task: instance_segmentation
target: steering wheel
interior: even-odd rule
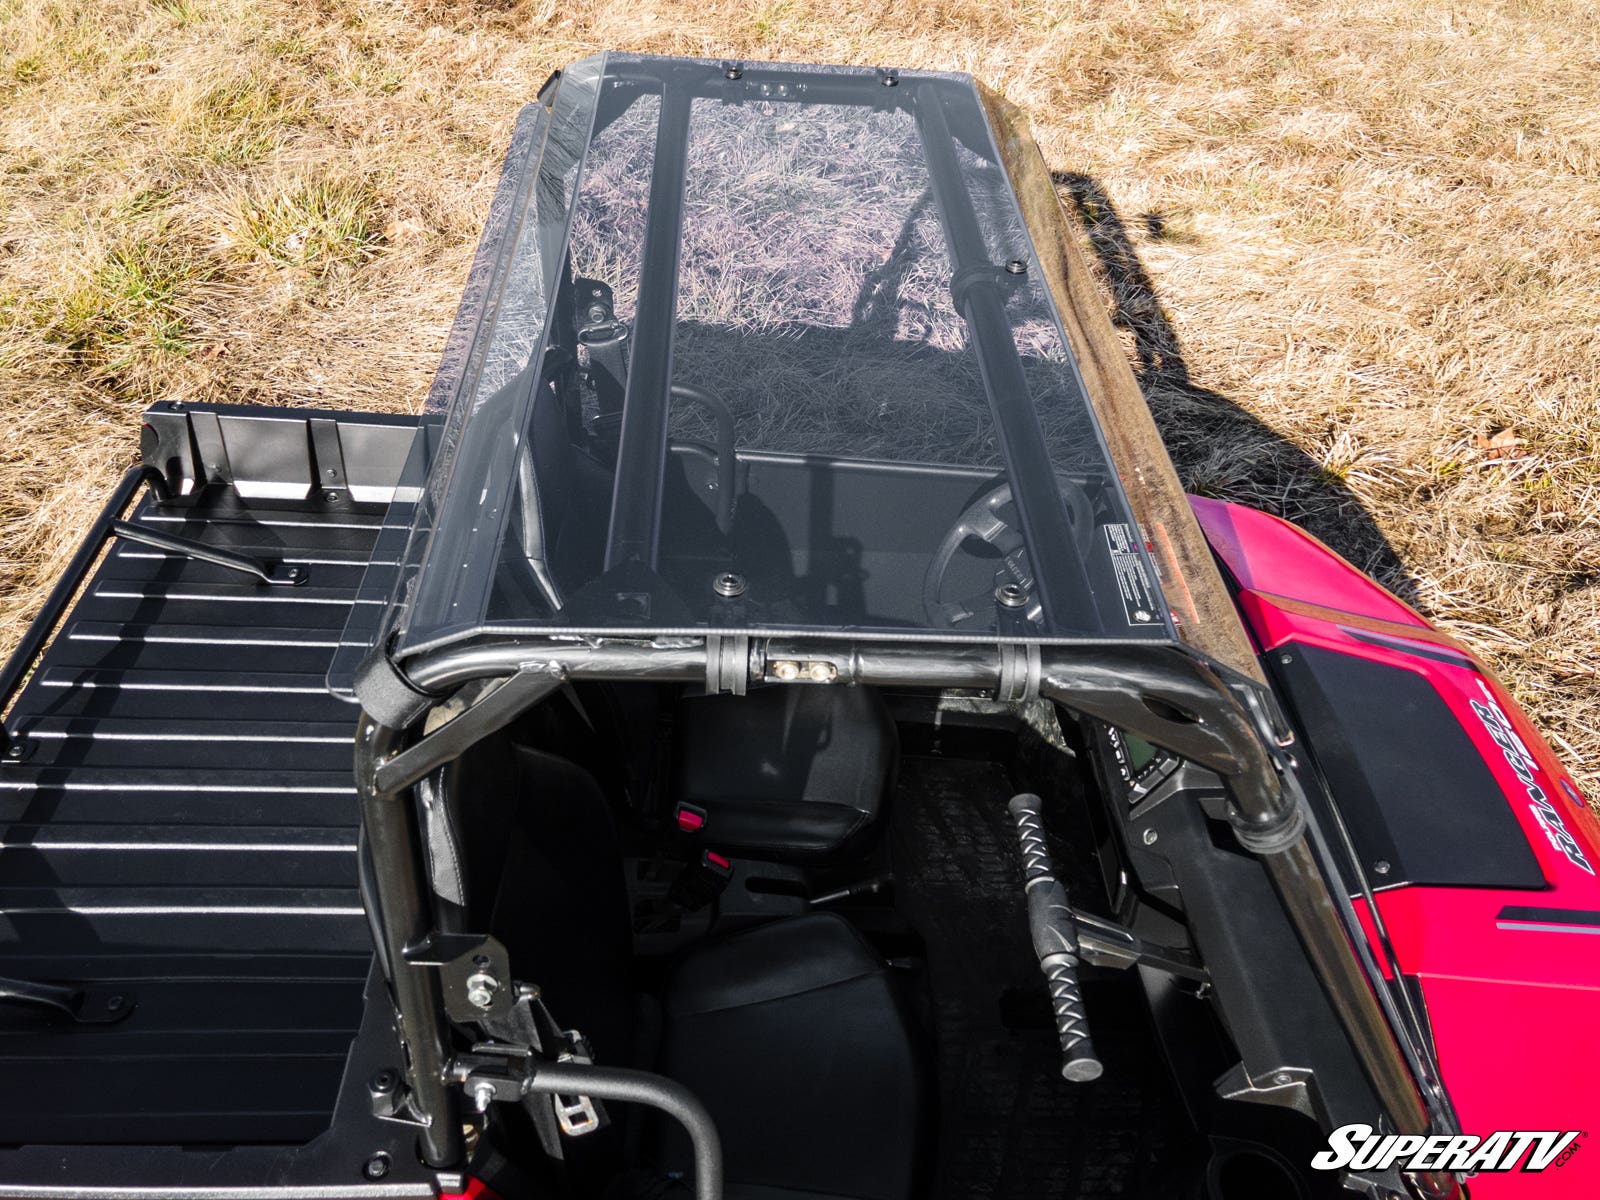
[[[998,594],[1005,588],[1006,602],[1032,622],[1042,614],[1009,483],[1002,483],[968,506],[948,530],[930,561],[924,578],[923,605],[930,622],[937,628],[960,628],[967,621],[994,614]],[[1067,481],[1059,481],[1069,523],[1080,547],[1085,548],[1094,528],[1094,508],[1084,489]],[[965,550],[963,545],[974,537],[996,550],[999,560]],[[952,577],[961,583],[959,600],[942,600]]]

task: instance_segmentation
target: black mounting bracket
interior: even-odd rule
[[[508,953],[498,939],[485,935],[435,931],[403,953],[408,966],[438,968],[445,1013],[451,1021],[468,1024],[507,1014],[515,1003],[516,989],[511,983]]]

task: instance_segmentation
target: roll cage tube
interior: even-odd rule
[[[1401,1046],[1376,984],[1358,949],[1313,844],[1305,800],[1276,742],[1285,740],[1272,698],[1261,686],[1176,645],[1079,644],[1070,648],[922,645],[736,639],[747,659],[747,682],[769,680],[767,665],[787,659],[831,663],[841,684],[987,687],[1013,699],[1034,692],[1086,715],[1117,725],[1221,776],[1229,798],[1228,817],[1241,843],[1262,861],[1389,1123],[1397,1133],[1425,1135],[1437,1129],[1411,1063],[1423,1050]],[[424,859],[409,793],[382,792],[375,781],[383,763],[404,750],[427,710],[426,696],[442,698],[463,683],[541,669],[575,680],[657,680],[732,686],[724,648],[698,639],[676,639],[666,644],[619,640],[449,646],[407,661],[404,682],[413,697],[402,728],[388,727],[363,713],[356,765],[376,897],[369,897],[388,963],[402,963],[405,947],[428,935],[432,923]],[[391,989],[407,1046],[412,1103],[423,1122],[423,1154],[432,1165],[446,1166],[460,1158],[457,1097],[442,1082],[450,1047],[436,971],[392,971]],[[1419,1172],[1407,1177],[1417,1195],[1434,1200],[1461,1196],[1459,1184],[1449,1172]],[[1018,670],[1027,682],[1016,695]]]

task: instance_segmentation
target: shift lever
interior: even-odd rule
[[[1043,830],[1041,797],[1026,793],[1015,796],[1008,805],[1020,836],[1031,938],[1049,987],[1063,1059],[1062,1074],[1068,1081],[1085,1082],[1099,1078],[1104,1069],[1090,1038],[1087,1016],[1077,975],[1080,954],[1076,923],[1064,885],[1056,878]]]

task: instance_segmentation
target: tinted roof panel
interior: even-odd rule
[[[397,650],[403,655],[489,631],[507,634],[774,632],[989,641],[1171,638],[1171,622],[1046,289],[973,82],[964,76],[693,62],[608,55],[569,67],[517,171],[516,204],[464,383],[444,424],[404,565]]]

